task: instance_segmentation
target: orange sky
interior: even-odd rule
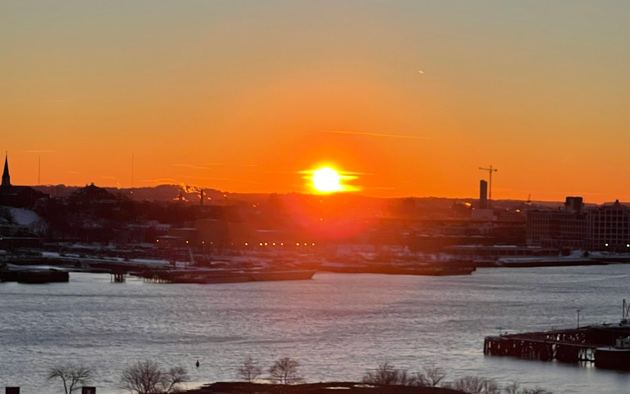
[[[359,175],[353,183],[365,195],[394,197],[415,196],[476,197],[479,179],[488,176],[477,167],[492,165],[499,169],[493,179],[493,198],[559,200],[568,195],[584,195],[586,202],[630,201],[629,165],[626,150],[630,144],[629,91],[630,29],[624,17],[630,13],[630,2],[565,0],[549,1],[332,1],[118,1],[99,2],[62,0],[54,2],[4,2],[0,4],[0,149],[9,151],[13,184],[37,184],[39,156],[42,164],[41,183],[131,187],[131,163],[134,156],[134,186],[186,183],[234,192],[308,192],[301,172],[325,163]]]

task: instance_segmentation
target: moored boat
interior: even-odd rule
[[[48,283],[69,282],[69,272],[51,269],[49,270],[12,270],[0,271],[0,281],[5,282],[15,282],[27,284],[41,284]]]

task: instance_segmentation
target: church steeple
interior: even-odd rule
[[[2,177],[2,181],[1,185],[2,187],[6,187],[11,186],[10,181],[10,177],[8,163],[8,153],[6,153],[5,156],[5,162],[4,169]]]

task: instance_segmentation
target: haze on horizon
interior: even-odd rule
[[[130,187],[133,154],[135,187],[183,183],[235,192],[307,192],[302,173],[326,164],[356,176],[352,183],[366,195],[386,197],[423,196],[468,197],[477,195],[478,181],[488,175],[477,168],[492,165],[500,170],[493,178],[493,199],[561,200],[567,195],[582,195],[586,202],[630,201],[629,166],[626,151],[630,143],[629,92],[630,28],[626,22],[630,3],[622,1],[543,0],[521,1],[304,1],[108,1],[0,2],[0,45],[3,49],[0,73],[0,149],[9,151],[12,182],[35,185],[41,156],[41,183]]]

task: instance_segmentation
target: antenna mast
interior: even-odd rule
[[[134,155],[132,152],[131,170],[131,187],[133,193],[134,181]]]

